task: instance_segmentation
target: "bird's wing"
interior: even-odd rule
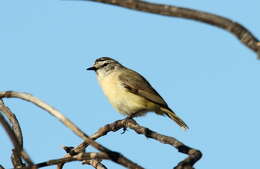
[[[119,75],[119,79],[122,85],[130,92],[137,95],[141,96],[150,101],[154,103],[158,104],[163,107],[168,108],[168,106],[166,102],[164,100],[149,83],[146,79],[136,72],[128,69],[126,69],[123,73]]]

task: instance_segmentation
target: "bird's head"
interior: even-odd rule
[[[103,71],[106,72],[110,71],[115,69],[116,66],[121,66],[121,64],[117,61],[109,57],[103,57],[96,59],[96,60],[93,66],[86,69],[88,70],[92,70],[98,73],[99,72]]]

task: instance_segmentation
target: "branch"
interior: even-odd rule
[[[3,98],[18,98],[32,103],[41,108],[45,110],[55,117],[66,126],[70,129],[87,143],[94,147],[98,150],[107,154],[111,160],[128,168],[142,169],[142,167],[128,159],[121,154],[117,152],[112,151],[109,149],[94,141],[78,127],[71,121],[68,119],[57,110],[53,107],[52,107],[41,100],[27,93],[16,92],[12,91],[7,91],[5,92],[0,92],[0,99]]]
[[[202,153],[200,151],[187,146],[173,137],[166,136],[158,133],[142,126],[141,126],[132,119],[130,119],[126,118],[126,119],[116,121],[110,124],[108,124],[101,128],[94,134],[89,137],[94,140],[95,140],[105,135],[109,132],[111,131],[115,132],[121,129],[129,128],[133,130],[137,133],[156,140],[162,143],[170,145],[174,147],[180,152],[188,155],[188,157],[179,163],[178,164],[175,168],[176,169],[192,169],[193,165],[202,157]],[[76,148],[72,149],[71,153],[74,154],[81,152],[87,145],[87,143],[83,142],[83,143],[76,147]]]
[[[93,159],[89,159],[91,160],[85,160],[84,159],[83,164],[87,164],[92,166],[97,169],[107,169],[106,166],[104,166],[101,162],[101,160]],[[70,147],[64,146],[63,149],[67,152],[65,153],[69,153],[64,156],[65,157],[70,157],[74,155],[75,155],[79,154],[77,153],[72,154],[71,152],[72,152],[74,147]],[[62,169],[64,165],[64,163],[61,163],[57,165],[57,169]],[[83,150],[82,152],[84,152]]]
[[[260,59],[260,43],[258,39],[246,28],[242,25],[236,22],[224,17],[217,15],[205,12],[187,8],[185,8],[169,5],[154,3],[149,2],[140,0],[87,0],[89,1],[105,3],[130,9],[150,13],[162,15],[189,19],[201,22],[215,26],[219,28],[221,28],[231,33],[235,36],[246,46],[258,54],[258,59]]]
[[[84,153],[83,152],[73,156],[67,157],[56,159],[50,160],[36,164],[33,166],[32,167],[40,168],[49,166],[56,165],[63,163],[75,161],[80,161],[91,160],[95,159],[102,160],[102,159],[111,160],[109,155],[105,153],[101,152],[98,152]],[[20,169],[31,169],[31,167],[24,167]],[[97,168],[100,169],[102,168]],[[106,169],[105,167],[104,169]]]
[[[18,155],[23,157],[23,158],[27,163],[30,166],[34,165],[33,164],[33,163],[29,156],[23,149],[20,145],[18,140],[16,136],[11,127],[5,119],[1,112],[0,113],[0,122],[7,133],[9,137],[12,142],[12,143],[17,151]]]
[[[9,120],[9,121],[12,125],[12,128],[15,134],[16,135],[20,145],[23,147],[23,137],[21,128],[19,124],[19,122],[16,117],[14,113],[12,113],[10,109],[6,106],[5,105],[2,99],[0,99],[0,110],[6,115]]]
[[[22,132],[20,127],[19,122],[16,117],[15,114],[12,113],[10,109],[6,106],[5,105],[2,99],[0,99],[0,109],[7,117],[12,126],[12,129],[14,133],[16,136],[21,148],[23,148],[23,139]],[[22,161],[21,156],[18,151],[17,149],[12,149],[13,152],[11,157],[12,161],[14,167],[17,168],[25,166],[25,165]]]
[[[59,119],[64,125],[70,128],[70,129],[84,140],[84,143],[76,148],[70,153],[70,157],[67,157],[53,161],[53,160],[35,165],[33,167],[43,167],[45,166],[65,163],[65,162],[78,160],[82,157],[91,157],[90,161],[91,160],[96,160],[100,158],[97,156],[84,156],[80,153],[87,145],[91,145],[97,149],[102,152],[102,159],[109,159],[128,168],[142,169],[142,167],[124,157],[124,156],[116,152],[114,152],[94,141],[95,140],[111,131],[116,131],[122,128],[124,129],[128,127],[129,128],[133,129],[136,133],[145,135],[146,137],[154,139],[162,143],[170,145],[176,148],[178,151],[188,155],[188,157],[179,163],[176,167],[176,169],[192,169],[192,166],[202,157],[202,153],[198,150],[192,148],[185,145],[181,142],[174,138],[160,134],[147,128],[141,126],[131,119],[119,120],[113,123],[106,125],[98,130],[95,134],[89,137],[74,124],[57,110],[39,99],[29,94],[10,91],[5,92],[0,92],[0,99],[5,97],[8,98],[19,98],[33,103],[38,106],[47,111],[52,115]],[[15,146],[18,146],[18,151],[20,149],[17,139],[10,126],[9,127],[10,129],[5,129],[11,133],[12,140]],[[4,122],[4,118],[0,118],[1,122],[5,128],[7,123]],[[87,153],[83,153],[84,155],[89,154]],[[79,149],[78,147],[81,147],[81,150]]]

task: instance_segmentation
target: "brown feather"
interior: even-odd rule
[[[168,108],[168,106],[166,102],[164,100],[158,93],[157,91],[153,89],[153,88],[146,79],[136,72],[128,69],[125,69],[125,73],[124,71],[120,76],[119,74],[119,79],[122,83],[123,86],[129,90],[129,92],[136,94],[143,97],[148,100],[163,107]],[[130,71],[132,72],[129,72]]]

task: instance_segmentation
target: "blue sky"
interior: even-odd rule
[[[42,1],[28,0],[24,1],[0,0],[0,41],[1,75],[0,91],[11,90],[27,92],[42,99],[59,110],[68,117],[90,135],[100,127],[123,117],[113,109],[106,99],[98,85],[94,73],[85,71],[98,57],[106,56],[113,57],[130,68],[134,69],[144,75],[167,102],[170,107],[189,125],[190,130],[185,132],[169,119],[165,117],[160,117],[152,113],[137,119],[138,123],[158,132],[175,137],[186,144],[203,151],[203,158],[195,165],[196,169],[209,168],[214,169],[223,168],[234,168],[238,169],[255,168],[253,161],[258,161],[260,148],[258,145],[260,141],[259,132],[260,106],[259,108],[260,84],[260,62],[254,53],[245,47],[232,35],[220,29],[193,21],[144,13],[92,2],[48,0]],[[31,104],[15,99],[4,100],[17,116],[23,129],[25,148],[36,163],[61,157],[65,154],[61,146],[75,146],[81,143],[80,139],[50,115]],[[122,136],[119,132],[109,134],[98,141],[112,150],[121,152],[132,160],[149,169],[171,168],[186,156],[177,152],[175,149],[138,135],[130,130]],[[260,33],[259,10],[260,2],[256,0],[240,1],[208,1],[204,0],[196,1],[185,1],[159,0],[153,2],[169,3],[180,6],[193,8],[218,14],[227,17],[243,24],[259,38]],[[12,168],[9,158],[12,145],[1,127],[0,142],[0,164],[7,168]],[[65,168],[93,168],[89,166],[82,166],[78,161],[65,166]],[[109,168],[119,169],[123,167],[108,161],[103,162]]]

